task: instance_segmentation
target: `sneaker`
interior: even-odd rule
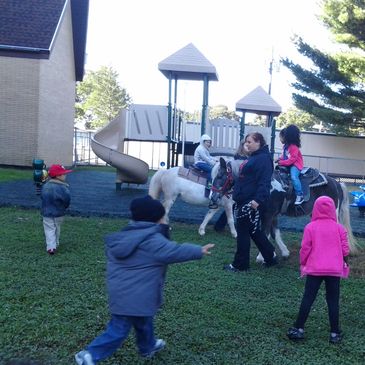
[[[249,270],[240,270],[236,268],[231,264],[226,264],[228,265],[224,265],[223,269],[226,271],[238,273],[239,272],[244,272]]]
[[[271,262],[266,263],[266,262],[263,263],[264,267],[268,268],[279,264],[278,260],[276,256],[274,256]]]
[[[150,352],[146,353],[142,353],[141,356],[145,358],[152,358],[156,353],[160,351],[166,346],[166,342],[162,339],[157,339],[154,347]]]
[[[298,205],[299,205],[303,203],[304,201],[304,196],[302,195],[297,195],[296,198],[295,203],[293,204]]]
[[[56,253],[56,249],[50,249],[46,251],[48,252],[49,255],[54,255]]]
[[[85,351],[81,351],[75,355],[75,359],[77,364],[80,365],[95,365],[95,364],[90,353],[89,352],[84,350]]]
[[[331,333],[329,338],[329,342],[333,344],[336,344],[341,342],[343,337],[341,332],[339,333]]]
[[[303,329],[299,329],[294,327],[292,327],[288,329],[287,336],[290,340],[300,340],[304,339],[304,331]]]

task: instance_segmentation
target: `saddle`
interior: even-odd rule
[[[301,172],[299,177],[302,187],[303,194],[304,198],[304,202],[308,201],[310,197],[310,188],[325,185],[328,183],[327,178],[317,169],[309,167],[304,167]],[[283,187],[287,194],[288,200],[294,200],[295,196],[293,186],[291,181],[289,168],[281,166],[277,166],[276,171],[278,171],[279,179]]]
[[[178,176],[179,176],[183,178],[205,186],[205,197],[209,197],[210,190],[207,186],[208,180],[208,173],[202,170],[201,170],[194,165],[190,165],[189,168],[181,167],[180,166],[178,172]]]

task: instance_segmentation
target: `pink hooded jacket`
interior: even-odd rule
[[[297,167],[300,171],[302,170],[304,165],[303,158],[302,154],[300,150],[296,145],[292,144],[288,146],[288,157],[287,159],[283,159],[283,154],[279,159],[278,164],[281,166],[286,166],[288,167],[293,165]]]
[[[317,199],[314,204],[311,221],[305,228],[300,251],[300,263],[302,276],[306,275],[325,276],[332,276],[343,277],[344,260],[343,257],[349,255],[349,244],[346,230],[341,224],[337,223],[336,210],[333,200],[327,196],[322,196]]]

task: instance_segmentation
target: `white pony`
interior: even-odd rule
[[[208,207],[210,199],[205,197],[205,186],[186,179],[178,175],[179,167],[174,167],[167,170],[158,170],[153,176],[150,182],[149,189],[149,195],[155,199],[160,199],[161,192],[163,195],[163,200],[162,202],[166,211],[166,218],[168,222],[168,213],[178,196],[185,202],[189,204],[205,206]],[[238,236],[235,228],[232,209],[233,205],[233,200],[225,195],[217,202],[219,206],[224,207],[227,217],[227,222],[229,226],[231,234],[235,238]],[[211,209],[210,208],[198,230],[200,235],[204,235],[207,224],[219,209]],[[213,167],[211,175],[214,180],[220,165],[219,162]]]

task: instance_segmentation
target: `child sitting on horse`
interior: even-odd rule
[[[302,154],[300,150],[301,145],[300,136],[300,132],[299,128],[295,125],[290,125],[280,131],[279,138],[283,145],[283,152],[277,161],[279,166],[284,166],[289,168],[291,178],[296,196],[295,205],[299,205],[303,203],[304,199],[301,182],[300,181],[299,176],[303,167],[303,158]]]
[[[211,172],[213,167],[217,161],[217,160],[213,158],[210,154],[209,149],[211,147],[212,141],[211,137],[207,134],[203,134],[200,139],[200,143],[198,147],[196,149],[194,153],[194,165],[199,169],[208,173],[208,177],[207,178],[209,182],[211,179]]]

